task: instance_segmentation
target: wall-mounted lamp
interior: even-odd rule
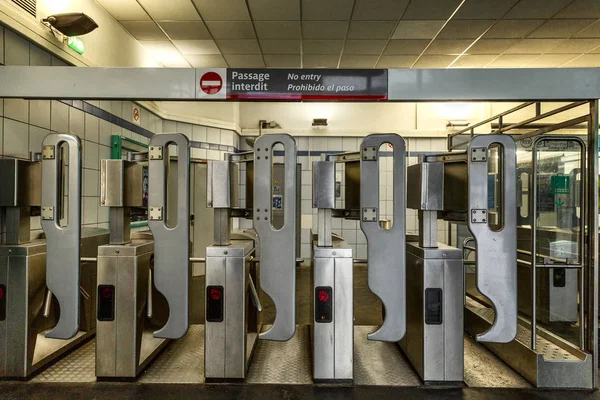
[[[465,127],[469,126],[470,123],[468,121],[462,120],[449,120],[446,125],[446,128],[454,128]]]
[[[324,127],[328,126],[328,123],[326,118],[315,118],[314,120],[313,118],[312,126],[315,127]]]
[[[85,35],[95,30],[98,26],[95,21],[84,13],[66,13],[62,14],[57,14],[49,16],[41,21],[48,26],[54,31],[55,30],[68,37]]]

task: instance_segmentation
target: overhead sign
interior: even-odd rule
[[[387,77],[387,70],[356,69],[352,70],[300,69],[197,69],[198,81],[197,98],[207,99],[258,100],[288,100],[292,101],[305,100],[340,101],[367,101],[386,100],[388,84]]]
[[[201,90],[205,93],[209,95],[218,93],[222,89],[223,81],[221,77],[218,73],[214,72],[208,72],[203,74],[200,80],[200,84]]]
[[[135,105],[133,106],[132,107],[132,122],[138,125],[142,124],[141,123],[141,112],[139,107]]]

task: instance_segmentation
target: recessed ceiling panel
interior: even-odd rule
[[[258,55],[224,55],[227,62],[231,68],[264,68],[265,66],[262,56]]]
[[[245,0],[192,0],[198,9],[202,17],[206,21],[225,21],[232,20],[236,21],[245,20],[250,20],[250,18]]]
[[[437,38],[440,39],[473,39],[477,38],[484,33],[487,29],[491,27],[495,20],[451,20],[446,25]]]
[[[227,67],[227,64],[225,60],[222,55],[186,55],[185,57],[188,62],[195,68],[220,68]]]
[[[516,68],[523,67],[533,60],[539,56],[531,54],[529,55],[501,55],[497,58],[491,63],[486,67],[490,68]]]
[[[183,55],[190,55],[217,54],[221,54],[216,44],[213,40],[176,40],[172,42],[179,50]]]
[[[428,20],[435,19],[439,20],[444,19],[448,19],[457,8],[461,2],[460,0],[420,0],[416,1],[412,0],[408,6],[402,18],[404,19],[417,20]]]
[[[508,49],[514,45],[519,42],[519,39],[480,39],[469,49],[468,54],[486,54],[497,55],[501,54]]]
[[[414,55],[398,55],[396,56],[382,56],[376,66],[376,68],[410,68],[418,56]]]
[[[487,39],[523,38],[526,37],[543,24],[546,21],[539,19],[534,20],[500,20],[483,36]]]
[[[586,54],[574,59],[568,63],[562,66],[566,68],[577,67],[600,67],[600,54]]]
[[[256,39],[240,39],[236,40],[217,40],[217,44],[222,53],[226,55],[231,54],[236,54],[240,55],[249,54],[261,54],[258,42]]]
[[[575,38],[600,38],[600,21],[598,21],[574,35]]]
[[[302,33],[304,39],[344,39],[345,37],[348,26],[348,22],[344,21],[302,21]]]
[[[209,30],[215,39],[250,39],[255,38],[255,35],[252,22],[248,21],[207,21],[206,24]]]
[[[508,19],[549,19],[571,2],[573,0],[522,0],[513,7],[505,17]]]
[[[281,21],[292,20],[300,20],[300,0],[248,0],[251,14],[254,21],[271,20]]]
[[[260,44],[263,54],[300,54],[301,42],[300,40],[291,40],[269,39],[261,39]]]
[[[387,46],[384,51],[383,55],[417,55],[421,54],[426,47],[430,41],[428,40],[390,40]]]
[[[161,29],[157,25],[154,21],[120,21],[121,25],[138,40],[167,40],[167,38]]]
[[[301,59],[300,55],[265,55],[264,57],[267,68],[301,68]]]
[[[302,44],[303,48],[303,54],[320,55],[339,55],[342,49],[344,42],[343,40],[303,40]]]
[[[446,68],[449,64],[453,62],[456,57],[455,56],[439,55],[422,55],[419,59],[413,68]]]
[[[103,7],[117,20],[136,20],[134,21],[151,20],[148,15],[137,2],[136,0],[98,0],[98,3]]]
[[[340,63],[340,68],[373,68],[377,62],[378,56],[356,55],[342,55]]]
[[[397,22],[387,21],[351,21],[348,33],[348,39],[389,39],[393,32]]]
[[[138,0],[154,20],[190,21],[201,20],[194,6],[190,0],[169,0],[167,5],[164,0]]]
[[[600,18],[600,1],[596,0],[577,0],[568,6],[563,10],[556,15],[556,18],[580,18],[584,19],[593,18]]]
[[[462,53],[473,41],[469,39],[437,39],[431,43],[424,54],[449,55],[458,55]]]
[[[335,20],[340,21],[349,20],[351,15],[354,2],[354,0],[302,0],[302,19],[306,21],[314,20],[315,21],[333,21]]]
[[[564,41],[559,45],[551,50],[551,53],[564,53],[568,54],[579,53],[585,53],[591,51],[596,48],[600,47],[600,39],[570,39]]]
[[[453,19],[496,19],[500,18],[512,8],[519,0],[467,0],[461,7],[455,15]]]
[[[533,60],[526,65],[526,67],[531,68],[552,68],[559,67],[579,56],[579,54],[543,54]]]
[[[401,18],[403,13],[405,10],[409,0],[356,0],[352,17],[353,20],[366,20],[375,21],[394,20],[396,21]]]
[[[402,20],[399,23],[391,39],[432,39],[439,31],[446,21],[442,20],[436,20],[426,21],[422,20],[416,21],[411,21]]]
[[[258,38],[263,39],[300,39],[301,35],[300,26],[300,21],[255,21],[254,24]]]
[[[343,53],[345,55],[380,55],[387,43],[387,40],[346,40]]]
[[[158,21],[159,25],[163,28],[171,40],[186,40],[209,39],[211,38],[206,27],[203,22],[199,21]]]
[[[452,64],[452,68],[482,68],[494,60],[498,56],[494,55],[464,55],[459,58]]]
[[[560,39],[524,39],[517,43],[506,51],[507,54],[536,54],[545,53],[553,49],[559,45],[563,41]]]
[[[528,36],[531,38],[568,38],[589,26],[596,21],[592,19],[565,19],[563,20],[549,20]]]
[[[304,54],[303,59],[303,68],[337,68],[338,63],[339,59],[339,56],[329,55],[310,55]]]

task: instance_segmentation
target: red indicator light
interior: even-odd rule
[[[327,302],[329,299],[329,294],[324,290],[320,290],[318,294],[319,300],[319,301],[323,302]]]
[[[212,288],[210,291],[210,298],[213,300],[218,300],[220,299],[222,294],[220,289],[216,288]]]
[[[0,299],[3,299],[5,295],[5,292],[3,287],[1,285],[0,288]]]
[[[112,297],[113,293],[112,289],[108,287],[106,287],[102,289],[101,294],[103,299],[108,299]]]

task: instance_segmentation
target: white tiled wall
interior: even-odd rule
[[[75,101],[77,107],[54,100],[0,99],[0,156],[25,159],[30,159],[30,152],[40,152],[43,138],[50,132],[68,132],[78,135],[82,141],[82,176],[82,222],[84,226],[108,228],[109,213],[107,208],[100,207],[99,200],[100,192],[99,179],[100,159],[111,159],[111,135],[118,135],[148,144],[149,138],[128,130],[118,125],[81,110],[83,103]],[[239,137],[235,132],[164,120],[141,107],[141,126],[152,133],[177,132],[186,134],[190,140],[212,143],[210,148],[191,148],[192,158],[221,160],[226,152],[221,145],[239,147]],[[0,64],[11,65],[67,65],[13,32],[0,26]],[[122,119],[131,122],[133,102],[127,101],[109,101],[101,100],[88,103]],[[42,232],[38,217],[33,217],[31,227],[34,238]]]

